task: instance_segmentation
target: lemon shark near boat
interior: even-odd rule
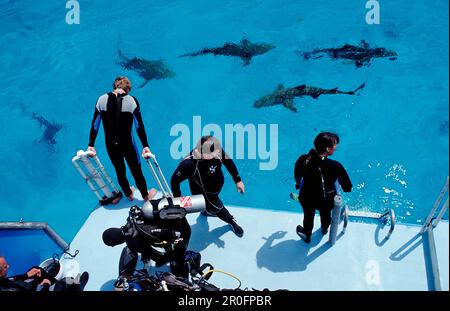
[[[373,58],[389,58],[389,60],[396,60],[398,56],[396,52],[388,50],[382,47],[371,47],[366,41],[362,40],[357,46],[348,44],[342,46],[337,48],[316,49],[310,52],[299,52],[306,60],[311,59],[316,59],[321,58],[325,55],[327,55],[333,59],[345,59],[355,64],[356,67],[359,68],[363,66],[369,66]]]
[[[151,60],[141,59],[136,57],[128,58],[119,50],[118,53],[120,59],[121,60],[117,63],[125,69],[134,71],[141,77],[145,80],[139,87],[140,88],[146,85],[149,81],[157,79],[165,79],[170,78],[176,76],[165,64],[162,60]]]
[[[250,64],[253,57],[258,55],[262,55],[275,48],[273,45],[264,43],[252,43],[247,39],[242,39],[239,44],[233,43],[225,43],[222,47],[208,48],[204,48],[198,52],[180,55],[179,57],[194,57],[209,54],[227,56],[239,57],[243,60],[243,65],[246,66]]]
[[[290,88],[285,88],[281,83],[273,93],[265,96],[254,102],[254,107],[259,108],[277,105],[281,105],[294,112],[298,112],[294,104],[294,98],[297,97],[309,96],[315,99],[322,95],[330,95],[339,94],[352,95],[356,95],[359,90],[365,87],[365,82],[353,91],[341,91],[337,88],[331,89],[324,89],[316,87],[310,86],[305,85],[305,84]]]

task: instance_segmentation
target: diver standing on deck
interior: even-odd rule
[[[339,135],[328,132],[322,132],[315,137],[314,144],[315,148],[310,150],[309,154],[304,154],[299,157],[295,164],[295,169],[294,173],[296,189],[299,189],[299,202],[301,203],[304,213],[303,226],[298,225],[296,229],[297,233],[306,243],[310,243],[314,222],[315,210],[319,210],[321,222],[322,234],[327,234],[331,221],[331,214],[334,204],[334,198],[337,193],[336,185],[336,181],[338,181],[344,192],[350,192],[352,188],[352,184],[348,175],[342,164],[329,158],[334,152],[339,142]]]
[[[143,146],[142,156],[150,151],[138,101],[135,97],[128,94],[131,90],[132,86],[128,78],[124,77],[117,77],[113,84],[113,92],[102,95],[97,101],[91,127],[88,148],[91,151],[96,154],[94,144],[97,136],[101,120],[103,123],[106,148],[110,159],[116,171],[118,182],[124,194],[128,197],[130,201],[134,199],[133,192],[127,179],[126,174],[125,159],[138,188],[144,200],[149,200],[149,195],[146,182],[140,164],[140,157],[132,133],[133,122],[139,138]],[[119,198],[112,202],[116,203],[121,199]]]
[[[220,192],[224,184],[224,176],[221,168],[223,164],[231,175],[236,185],[237,191],[243,194],[246,191],[236,166],[231,158],[225,153],[217,139],[211,136],[203,136],[198,143],[196,147],[179,165],[175,171],[171,179],[171,187],[175,197],[181,196],[180,183],[188,178],[192,195],[202,194],[205,198],[206,204],[206,210],[205,215],[216,216],[230,225],[237,236],[242,237],[244,232],[242,228],[237,223],[235,219],[223,204],[219,197]]]

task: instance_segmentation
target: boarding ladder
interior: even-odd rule
[[[438,264],[436,248],[433,230],[438,224],[441,220],[448,209],[449,203],[449,177],[447,176],[446,182],[434,204],[423,225],[420,231],[422,238],[425,252],[429,260],[431,276],[430,290],[435,291],[442,291],[440,280],[439,266]],[[444,204],[441,204],[445,196],[446,198]]]

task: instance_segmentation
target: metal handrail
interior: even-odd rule
[[[395,213],[393,209],[389,209],[389,211],[385,212],[382,216],[382,220],[383,224],[386,224],[390,219],[390,228],[386,237],[385,238],[385,239],[389,239],[393,232],[395,228],[396,222],[396,218]]]
[[[65,242],[63,238],[57,234],[55,230],[46,222],[25,222],[19,221],[21,222],[0,222],[0,229],[7,230],[25,230],[29,229],[36,230],[43,230],[49,237],[55,241],[55,243],[65,251],[69,250],[70,246],[67,242]]]
[[[449,198],[447,197],[446,201],[441,209],[440,213],[438,215],[434,221],[432,221],[432,225],[434,229],[435,228],[441,220],[443,217],[448,208],[449,204]]]
[[[165,198],[173,198],[173,194],[169,185],[160,167],[155,155],[153,153],[149,152],[150,153],[145,153],[143,156],[147,163],[151,171],[153,176],[159,187],[162,193]],[[156,167],[156,171],[153,166],[154,165]],[[151,158],[152,162],[150,160]],[[153,165],[152,164],[153,161]]]
[[[442,218],[448,208],[449,203],[448,202],[448,195],[446,201],[442,206],[438,214],[438,218],[434,218],[435,213],[441,204],[442,200],[449,189],[449,178],[448,175],[445,183],[444,186],[441,191],[433,206],[424,223],[420,232],[422,234],[427,230],[429,226],[436,227],[439,222]],[[435,220],[434,222],[432,221]]]
[[[391,236],[395,228],[396,222],[396,218],[395,213],[393,209],[389,209],[383,213],[366,212],[356,211],[349,211],[348,213],[350,217],[364,218],[369,219],[375,219],[379,221],[383,224],[388,224],[386,223],[390,222],[390,228],[385,238],[385,240],[389,239]]]
[[[432,281],[430,290],[435,291],[442,291],[440,280],[439,266],[437,256],[437,254],[433,230],[438,224],[448,209],[449,203],[448,190],[449,192],[449,177],[447,176],[446,182],[434,204],[423,225],[419,233],[426,238],[422,239],[428,243],[424,243],[424,247],[429,257],[429,261],[431,270],[431,277]],[[442,200],[447,193],[447,197],[445,203],[441,206]],[[437,217],[434,217],[440,205],[440,209]]]
[[[439,265],[438,262],[436,247],[433,230],[432,226],[429,226],[427,230],[423,234],[426,239],[422,239],[428,243],[424,244],[428,246],[424,249],[428,250],[427,251],[426,255],[430,256],[429,257],[429,261],[431,273],[431,283],[429,283],[429,290],[434,291],[441,291],[442,289],[440,279]]]

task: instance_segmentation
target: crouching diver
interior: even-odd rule
[[[298,225],[296,229],[297,233],[306,243],[310,243],[314,222],[315,210],[319,210],[321,222],[321,228],[322,234],[327,234],[331,221],[331,214],[334,204],[334,198],[337,193],[336,185],[336,181],[338,181],[344,192],[350,192],[352,188],[352,184],[348,175],[342,164],[333,160],[327,158],[334,153],[339,142],[339,137],[335,133],[323,132],[316,136],[314,143],[314,147],[308,154],[304,154],[299,157],[295,164],[295,168],[294,175],[296,183],[296,189],[300,189],[299,194],[299,202],[301,203],[304,213],[303,226]]]
[[[235,219],[225,207],[219,197],[220,192],[224,184],[224,176],[222,170],[222,164],[225,166],[236,184],[237,191],[243,194],[245,190],[244,186],[236,166],[231,158],[225,153],[217,139],[211,136],[203,136],[198,143],[196,147],[179,165],[173,174],[171,181],[171,187],[175,197],[181,196],[180,183],[188,178],[192,195],[201,194],[205,197],[206,205],[206,211],[203,215],[216,216],[230,225],[237,236],[242,237],[244,232],[241,226],[238,225]]]
[[[139,254],[141,254],[141,259],[144,263],[152,259],[158,267],[170,261],[171,272],[177,276],[187,277],[189,272],[187,265],[185,263],[185,256],[191,233],[191,229],[185,217],[178,219],[162,219],[157,215],[151,219],[145,217],[143,210],[137,206],[133,206],[130,210],[129,216],[125,225],[120,228],[111,228],[104,231],[103,236],[104,243],[109,246],[114,246],[126,243],[121,255],[119,263],[119,276],[126,277],[132,275],[135,270],[137,263]],[[156,210],[160,200],[151,200],[150,202]],[[156,248],[162,248],[160,251]]]

